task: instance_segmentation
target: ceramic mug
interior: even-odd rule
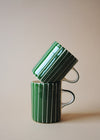
[[[76,71],[73,67],[77,62],[78,61],[76,57],[75,57],[67,50],[63,47],[59,43],[55,41],[43,56],[40,60],[35,66],[32,70],[33,73],[40,81],[45,82],[53,82],[60,81],[64,78],[64,81],[65,80],[71,83],[74,83],[78,81],[79,79],[79,75],[77,71],[77,69]],[[66,79],[65,76],[72,68],[76,73],[77,74],[77,78],[74,80],[73,81],[69,80]]]
[[[75,96],[72,91],[61,89],[61,81],[49,83],[43,83],[39,81],[32,81],[31,84],[31,95],[32,111],[32,117],[34,121],[42,123],[53,123],[57,122],[61,120],[61,108],[74,102],[75,98]],[[62,103],[61,105],[61,91],[68,92],[72,95],[72,97],[71,101],[70,101],[66,103]]]

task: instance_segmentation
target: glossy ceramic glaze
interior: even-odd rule
[[[68,51],[58,43],[55,41],[44,55],[36,65],[33,69],[32,71],[33,73],[37,78],[43,82],[53,82],[62,80],[69,71],[74,66],[78,60]]]
[[[61,82],[49,83],[41,83],[37,82],[33,81],[35,82],[31,82],[31,92],[32,108],[32,117],[34,121],[44,123],[53,123],[59,121],[60,121],[61,117]]]

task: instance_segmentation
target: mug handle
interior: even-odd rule
[[[72,80],[66,79],[64,76],[63,81],[65,81],[70,83],[74,83],[78,82],[80,76],[79,75],[78,71],[73,67],[72,69],[76,72],[77,78],[74,80]]]
[[[61,105],[62,108],[73,103],[75,100],[75,96],[73,92],[69,90],[62,89],[62,91],[67,92],[69,92],[72,96],[72,98],[69,102],[65,103],[61,103],[62,107]]]

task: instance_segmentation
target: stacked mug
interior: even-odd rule
[[[61,86],[61,81],[63,80],[72,83],[76,83],[79,79],[79,74],[75,68],[72,67],[79,61],[70,53],[70,52],[63,47],[59,43],[55,41],[47,51],[36,65],[32,70],[33,74],[40,80],[36,81],[32,81],[31,84],[31,93],[32,111],[32,117],[34,121],[42,123],[52,123],[57,122],[61,120],[61,108],[70,104],[74,102],[75,98],[75,96],[73,92],[68,90],[62,89]],[[72,100],[66,103],[61,103],[61,91],[65,92],[69,92],[72,96]],[[65,75],[72,69],[76,72],[77,76],[76,80],[72,80],[72,81],[65,78],[64,79]]]

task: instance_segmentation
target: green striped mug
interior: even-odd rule
[[[42,123],[53,123],[57,122],[61,120],[61,108],[74,102],[75,98],[75,96],[72,91],[61,89],[61,81],[49,83],[43,83],[39,81],[32,81],[31,84],[31,95],[32,111],[32,117],[34,121]],[[61,105],[61,90],[65,92],[67,92],[71,93],[72,97],[71,101],[70,101],[66,103],[62,103]]]
[[[55,41],[43,56],[40,60],[35,66],[32,70],[33,73],[40,81],[45,82],[54,82],[59,81],[63,79],[71,83],[74,83],[78,81],[79,79],[79,75],[76,69],[74,68],[73,67],[77,62],[78,61],[76,57],[75,57],[67,50],[63,47],[59,43]],[[66,80],[68,79],[64,78],[67,73],[72,69],[73,68],[73,69],[76,73],[77,74],[77,78],[76,79],[71,81],[72,80]]]

